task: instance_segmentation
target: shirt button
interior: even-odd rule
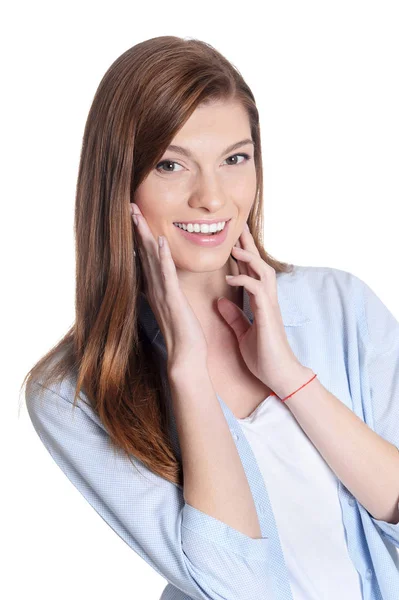
[[[236,432],[232,429],[230,429],[231,432],[234,439],[237,440],[239,439],[239,437]]]
[[[348,501],[348,503],[350,506],[354,506],[356,502],[354,498],[352,497],[350,497]]]
[[[370,580],[371,578],[372,580],[373,574],[371,569],[367,569],[366,573],[365,574],[366,579]]]

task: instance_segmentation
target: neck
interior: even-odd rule
[[[220,313],[217,306],[217,299],[221,296],[225,297],[243,310],[244,290],[243,286],[230,286],[224,278],[225,274],[240,275],[237,263],[230,257],[222,274],[223,280],[220,284],[208,288],[207,293],[200,297],[185,291],[187,297],[194,312],[200,323],[205,335],[207,341],[215,340],[217,336],[220,340],[224,335],[230,337],[233,332]]]

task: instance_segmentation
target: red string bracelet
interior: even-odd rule
[[[284,402],[289,398],[295,394],[297,392],[304,387],[314,379],[317,375],[316,373],[311,379],[296,390],[288,396],[280,401]],[[275,396],[273,395],[277,396],[277,394],[276,395],[275,393],[271,395]]]

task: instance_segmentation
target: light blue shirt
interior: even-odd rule
[[[72,405],[77,375],[72,375],[44,393],[42,402],[37,397],[38,383],[26,398],[28,411],[34,427],[50,454],[72,483],[115,532],[154,569],[169,582],[159,600],[293,600],[277,528],[266,487],[252,450],[237,420],[222,398],[218,397],[248,479],[257,510],[262,538],[253,539],[185,502],[182,488],[152,473],[138,459],[129,460],[111,449],[107,431],[90,406],[83,392],[75,410]],[[299,361],[317,373],[320,382],[380,436],[399,448],[399,322],[365,282],[346,271],[328,267],[295,266],[294,272],[277,274],[278,299],[288,341]],[[399,600],[399,525],[375,519],[339,481],[338,491],[349,556],[361,578],[363,600]],[[170,434],[175,451],[181,460],[181,455],[166,373],[166,349],[164,340],[148,302],[140,295],[140,324],[158,353],[171,419]],[[253,321],[248,295],[244,288],[244,313]]]

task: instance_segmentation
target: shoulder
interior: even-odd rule
[[[294,265],[292,271],[287,273],[278,273],[277,277],[285,285],[296,285],[299,290],[304,289],[320,289],[326,286],[350,287],[357,284],[356,280],[362,281],[352,273],[346,270],[328,266]]]
[[[89,419],[106,431],[105,427],[92,407],[88,398],[83,389],[80,392],[75,403],[74,400],[77,382],[77,376],[72,372],[58,381],[49,384],[41,378],[32,382],[25,394],[27,409],[32,420],[48,419],[52,419],[55,410],[58,415],[63,414],[66,419],[69,414],[72,418],[75,411],[79,411],[84,419]]]
[[[339,292],[344,292],[345,296],[344,300],[351,300],[359,301],[358,295],[362,293],[360,287],[363,281],[354,274],[346,270],[327,266],[311,266],[295,265],[291,273],[281,273],[277,275],[280,283],[285,289],[290,286],[295,286],[295,293],[321,298],[331,294],[335,295]]]
[[[363,316],[363,307],[362,280],[349,271],[333,267],[323,266],[313,266],[295,265],[290,273],[277,273],[278,285],[286,299],[287,296],[290,306],[294,304],[306,319],[315,323],[322,322],[324,327],[335,326],[349,320],[361,320]]]

